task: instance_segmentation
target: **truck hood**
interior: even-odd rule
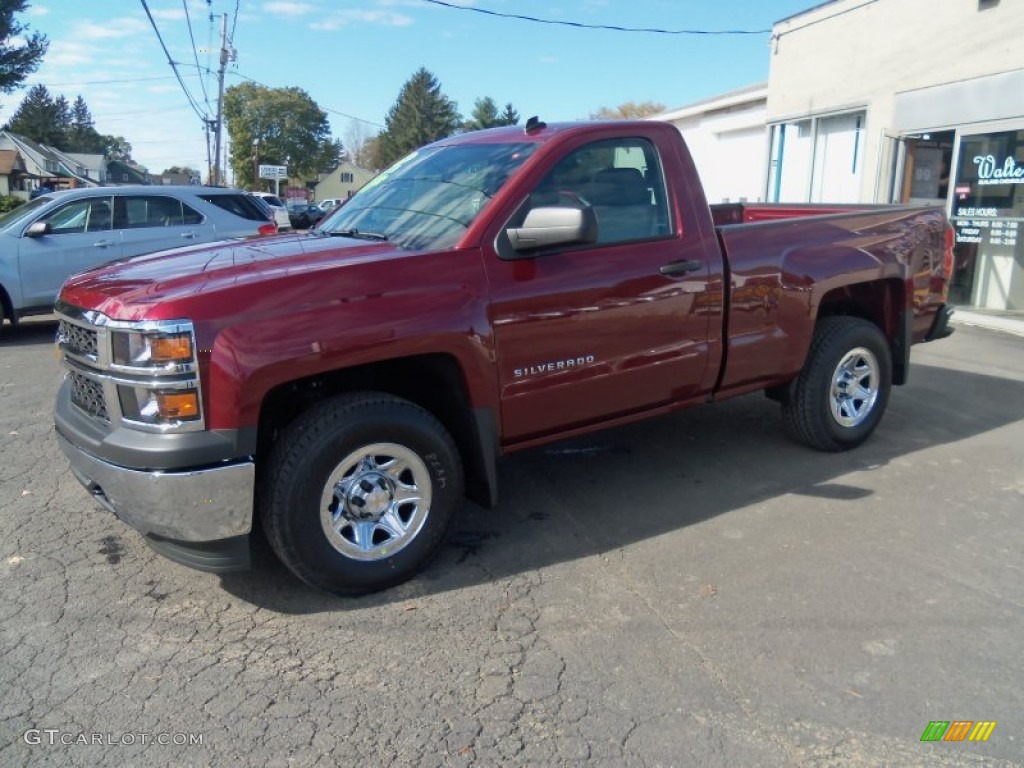
[[[158,252],[108,264],[70,277],[61,291],[61,300],[78,307],[99,311],[112,318],[125,320],[160,319],[184,315],[182,303],[191,304],[201,292],[208,307],[211,295],[228,292],[250,293],[272,279],[277,283],[292,282],[288,278],[320,280],[312,274],[366,262],[378,262],[413,255],[390,244],[340,237],[289,234],[265,238],[231,240]]]

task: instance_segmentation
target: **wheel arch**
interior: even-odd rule
[[[351,368],[327,372],[283,383],[268,391],[261,402],[257,441],[257,472],[280,431],[313,405],[335,395],[361,391],[383,392],[412,402],[434,415],[450,433],[461,455],[465,471],[467,496],[482,506],[493,507],[497,501],[496,462],[499,451],[497,418],[491,408],[473,408],[463,372],[454,356],[442,353],[432,353],[372,363]]]
[[[4,286],[0,283],[0,309],[2,309],[2,315],[0,315],[0,325],[1,327],[4,319],[10,320],[12,326],[17,325],[18,319],[13,307],[13,303],[7,291]]]
[[[824,294],[819,301],[815,322],[825,317],[840,316],[858,317],[873,323],[880,329],[888,341],[892,359],[892,383],[898,385],[906,383],[909,371],[909,358],[912,341],[912,315],[907,307],[905,282],[897,278],[882,278],[876,280],[854,283],[833,288]]]

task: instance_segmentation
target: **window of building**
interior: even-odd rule
[[[353,183],[354,177],[351,172],[342,172],[340,175],[340,181],[343,183]]]
[[[771,127],[771,149],[767,197],[773,202],[849,203],[859,202],[864,150],[864,135],[865,113],[860,111],[777,124]]]

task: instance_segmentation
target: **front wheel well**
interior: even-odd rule
[[[10,320],[12,326],[17,324],[18,320],[17,316],[13,308],[13,304],[4,286],[0,284],[0,327],[5,319]]]
[[[412,402],[434,415],[450,433],[461,455],[466,475],[466,490],[469,497],[484,506],[492,506],[495,500],[493,459],[498,451],[490,445],[497,439],[491,428],[495,422],[472,408],[462,371],[456,359],[448,354],[425,354],[333,371],[281,384],[266,394],[261,405],[257,447],[257,472],[264,464],[270,448],[292,422],[317,403],[340,394],[356,392],[377,392],[389,394]]]

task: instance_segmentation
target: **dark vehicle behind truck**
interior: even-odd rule
[[[60,297],[60,345],[68,375],[56,401],[56,432],[74,473],[91,494],[167,556],[194,567],[222,571],[246,567],[255,514],[275,552],[302,580],[335,593],[356,594],[390,586],[418,572],[436,550],[465,494],[486,506],[497,503],[496,460],[515,450],[761,389],[781,404],[784,428],[796,439],[822,451],[845,451],[866,440],[881,420],[892,385],[908,380],[911,345],[948,335],[947,285],[952,266],[952,234],[942,210],[904,207],[708,206],[687,149],[675,127],[657,122],[613,122],[498,129],[460,135],[420,149],[381,174],[309,234],[164,252],[80,275],[66,283]]]

